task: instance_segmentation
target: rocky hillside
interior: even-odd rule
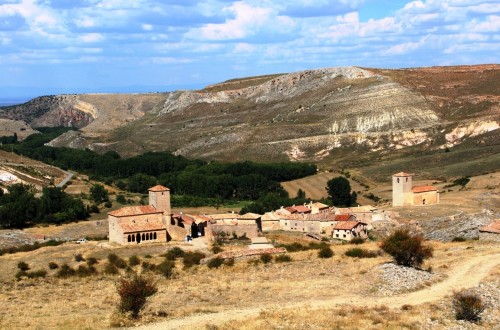
[[[442,150],[472,143],[471,147],[480,143],[484,146],[493,147],[498,155],[500,115],[500,65],[485,65],[481,66],[442,67],[393,70],[365,69],[354,67],[330,68],[285,74],[236,79],[210,86],[198,91],[178,91],[170,93],[113,95],[103,94],[66,95],[37,98],[23,105],[1,108],[0,117],[25,121],[33,127],[66,125],[80,128],[79,132],[69,132],[50,143],[55,146],[88,147],[99,151],[114,150],[126,156],[149,151],[168,150],[191,157],[225,160],[238,160],[245,159],[271,161],[286,160],[303,160],[330,163],[334,160],[349,157],[353,150],[368,154],[378,154],[392,150]]]

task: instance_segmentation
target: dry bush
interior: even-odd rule
[[[129,257],[129,261],[128,263],[130,267],[133,267],[140,264],[141,262],[138,256],[137,255],[133,255]]]
[[[381,247],[384,251],[392,256],[398,265],[417,268],[421,266],[424,260],[433,256],[433,251],[432,247],[424,245],[422,236],[413,234],[407,229],[398,229],[381,242]]]
[[[115,254],[109,254],[108,257],[108,261],[111,265],[112,264],[118,268],[125,269],[127,266],[127,264],[124,259],[121,258]]]
[[[205,258],[205,254],[196,251],[194,252],[186,252],[183,257],[183,263],[185,268],[189,268],[195,265],[199,265],[201,260],[201,259]]]
[[[65,278],[73,276],[76,274],[76,271],[66,264],[63,264],[60,268],[58,272],[57,271],[57,276],[61,278]]]
[[[48,266],[51,270],[59,268],[58,264],[54,262],[49,262]]]
[[[74,255],[74,260],[77,262],[85,261],[85,259],[82,255],[81,253],[78,253]]]
[[[280,263],[286,262],[290,262],[292,261],[292,257],[291,259],[290,255],[284,254],[280,254],[275,257],[275,262]]]
[[[271,254],[267,253],[263,253],[265,254],[260,255],[260,259],[262,262],[262,263],[266,264],[271,262],[273,258]]]
[[[350,248],[352,249],[348,249],[345,253],[346,256],[358,258],[374,258],[380,255],[375,251],[370,251],[365,249],[359,248]]]
[[[22,271],[26,271],[30,269],[29,265],[26,262],[22,261],[17,264],[17,268]]]
[[[152,279],[136,275],[131,279],[121,279],[118,285],[117,290],[120,297],[119,310],[123,313],[130,313],[132,318],[138,318],[140,312],[146,304],[148,298],[157,292],[157,286]]]
[[[173,261],[169,260],[164,260],[164,261],[155,267],[155,271],[159,274],[168,279],[173,278],[175,274],[175,264]]]
[[[322,248],[318,251],[318,257],[321,258],[330,258],[334,256],[334,252],[333,251],[329,246],[326,246]]]
[[[485,306],[480,296],[474,293],[462,290],[462,291],[453,293],[453,299],[452,304],[455,312],[455,316],[457,320],[465,320],[471,322],[479,322],[481,319],[481,315],[485,308]]]
[[[98,263],[98,259],[97,259],[93,257],[89,257],[86,262],[88,266],[92,266]]]
[[[223,259],[219,257],[215,257],[217,258],[212,258],[207,264],[208,268],[218,268],[224,264],[224,259]]]
[[[168,250],[163,256],[168,260],[176,260],[177,258],[181,258],[184,256],[185,252],[181,248],[177,247],[173,247],[173,248]]]

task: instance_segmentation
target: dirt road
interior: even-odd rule
[[[449,275],[446,279],[423,290],[391,297],[371,297],[355,295],[334,297],[328,300],[312,300],[286,304],[269,306],[261,306],[257,308],[253,308],[226,310],[216,313],[194,315],[180,319],[176,319],[132,328],[135,329],[147,330],[164,329],[191,329],[203,327],[204,324],[208,323],[217,325],[231,320],[248,318],[258,316],[261,311],[271,308],[293,308],[304,307],[313,309],[326,308],[330,308],[342,305],[348,305],[365,306],[370,307],[380,305],[385,305],[392,308],[397,308],[405,304],[412,305],[416,305],[439,300],[450,294],[455,290],[472,287],[478,284],[491,270],[500,265],[500,252],[496,251],[493,253],[485,254],[470,258],[450,269]]]

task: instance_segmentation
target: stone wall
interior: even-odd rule
[[[258,237],[259,233],[258,228],[256,224],[250,225],[225,225],[209,224],[205,233],[205,235],[211,240],[213,236],[213,230],[221,231],[232,236],[233,232],[239,237],[244,235],[248,238]]]
[[[489,241],[500,242],[500,234],[491,233],[487,232],[479,232],[479,240],[485,241]]]

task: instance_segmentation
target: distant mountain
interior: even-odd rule
[[[190,157],[218,160],[233,161],[246,159],[264,161],[305,160],[327,165],[334,164],[344,167],[371,164],[390,151],[400,155],[411,150],[412,154],[432,150],[441,153],[460,146],[488,147],[493,154],[498,155],[500,118],[500,65],[478,65],[473,66],[439,67],[390,70],[351,67],[329,68],[284,74],[236,79],[209,86],[201,90],[143,94],[88,94],[39,97],[21,105],[0,108],[0,118],[24,120],[34,128],[44,126],[73,126],[81,130],[69,132],[50,143],[54,146],[68,146],[78,148],[89,148],[100,151],[115,150],[125,156],[151,151],[167,150]]]

